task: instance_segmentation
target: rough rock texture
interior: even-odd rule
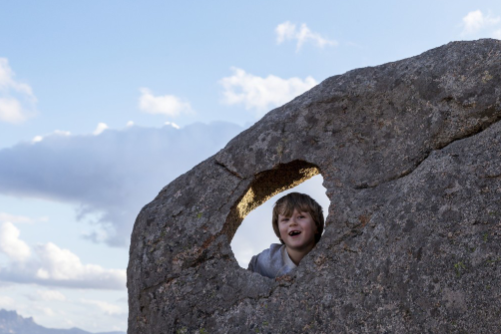
[[[408,59],[379,66],[354,70],[328,79],[293,101],[268,113],[263,119],[231,141],[225,148],[171,183],[139,215],[133,231],[128,272],[129,306],[129,333],[498,333],[501,324],[501,41],[480,40],[473,42],[455,42]],[[330,203],[323,239],[293,273],[273,280],[239,268],[230,248],[230,240],[245,214],[273,195],[318,173],[322,174]]]

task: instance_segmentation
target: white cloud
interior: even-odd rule
[[[50,135],[64,136],[68,136],[71,135],[71,132],[69,131],[60,130],[56,130],[51,134]]]
[[[68,136],[72,135],[70,131],[56,130],[54,132],[44,135],[39,135],[35,136],[32,140],[32,144],[33,143],[41,142],[44,138],[51,136]]]
[[[107,124],[103,123],[98,123],[97,127],[96,128],[93,132],[93,135],[98,135],[102,133],[104,131],[109,128]]]
[[[22,107],[19,101],[15,99],[11,98],[0,98],[0,120],[5,122],[14,123],[19,123],[23,122],[26,118],[26,116],[23,112]]]
[[[129,121],[126,123],[126,127],[130,127],[134,126],[134,122],[133,121]]]
[[[25,216],[13,215],[7,213],[1,212],[0,213],[0,222],[5,222],[24,223],[32,223],[34,220],[30,218]]]
[[[128,245],[133,224],[137,215],[142,207],[156,196],[162,187],[223,147],[226,143],[243,129],[239,126],[231,123],[218,122],[210,124],[195,123],[176,130],[172,124],[161,128],[147,128],[135,126],[118,130],[108,129],[105,136],[54,135],[44,137],[43,141],[35,143],[22,143],[12,147],[0,150],[0,194],[8,196],[42,198],[72,204],[79,208],[77,219],[92,220],[97,229],[94,233],[90,232],[87,238],[97,242],[104,241],[109,245],[124,247]]]
[[[494,27],[499,24],[501,20],[500,16],[494,17],[490,14],[485,15],[479,10],[469,12],[462,20],[463,22],[463,30],[461,35],[465,36],[469,36],[474,35],[488,28]],[[495,37],[497,31],[489,33]]]
[[[121,307],[107,302],[96,300],[89,300],[83,299],[80,301],[84,304],[95,306],[101,310],[103,312],[108,315],[114,315],[123,314],[124,312]]]
[[[285,22],[281,24],[280,24],[276,27],[275,32],[277,36],[277,43],[280,44],[284,42],[286,40],[294,39],[296,35],[296,26],[288,21]]]
[[[13,224],[9,222],[4,222],[0,227],[0,252],[4,253],[11,259],[18,262],[23,262],[29,258],[31,254],[29,246],[23,241],[19,239],[20,232]]]
[[[247,73],[243,70],[238,68],[232,68],[233,76],[222,78],[219,83],[224,87],[223,98],[223,102],[230,105],[243,103],[247,110],[252,109],[256,110],[259,117],[263,114],[270,108],[282,105],[315,86],[318,82],[310,76],[302,80],[296,77],[285,79],[272,75],[267,76],[266,78],[257,76]]]
[[[126,276],[124,270],[112,269],[105,269],[98,265],[90,264],[82,264],[78,256],[66,249],[62,249],[52,243],[36,246],[36,251],[40,260],[41,267],[36,272],[36,277],[42,280],[56,281],[60,282],[65,281],[71,282],[75,284],[84,286],[88,283],[98,285],[100,285],[106,281],[105,285],[109,288],[125,288],[125,282]]]
[[[144,112],[152,114],[161,114],[166,115],[172,117],[177,117],[180,113],[185,112],[191,112],[191,107],[189,103],[183,101],[177,97],[173,95],[154,96],[152,92],[147,88],[140,88],[141,95],[139,101],[139,109]]]
[[[23,93],[27,95],[33,95],[32,90],[30,86],[24,83],[17,82],[14,78],[15,74],[9,66],[8,59],[4,58],[0,58],[0,89],[7,89],[11,88],[15,90]]]
[[[30,299],[36,301],[65,301],[67,300],[66,296],[62,293],[58,291],[54,290],[37,290],[35,296],[29,296]]]
[[[305,42],[310,42],[319,47],[322,48],[326,46],[337,46],[338,42],[334,40],[330,40],[323,37],[319,34],[311,31],[305,23],[302,24],[298,30],[295,25],[288,21],[276,26],[275,32],[277,37],[277,44],[280,44],[288,40],[297,40],[296,51],[299,51]]]
[[[36,245],[35,250],[37,257],[31,257],[31,251],[29,246],[19,238],[20,232],[11,222],[5,222],[0,227],[0,251],[8,256],[10,260],[10,266],[6,268],[0,268],[0,280],[16,282],[38,283],[44,285],[54,285],[84,288],[121,289],[125,288],[126,275],[125,270],[111,269],[105,269],[98,265],[90,264],[83,264],[77,255],[66,249],[62,249],[50,242],[44,245]],[[44,291],[44,297],[60,300],[62,295],[56,291]]]
[[[166,125],[170,126],[176,129],[180,129],[180,128],[176,123],[170,122],[165,122],[165,126]]]
[[[43,136],[38,135],[36,136],[32,139],[33,144],[34,143],[39,142],[43,140]]]
[[[79,289],[67,290],[64,294],[55,289],[40,289],[32,284],[22,285],[17,284],[11,288],[0,290],[0,309],[4,308],[16,311],[18,315],[25,318],[30,317],[39,325],[49,328],[64,328],[77,327],[87,332],[100,333],[114,331],[126,332],[127,316],[127,305],[126,290],[83,290]],[[4,303],[6,307],[2,307],[2,299],[6,299]],[[123,298],[125,302],[117,301]]]
[[[19,232],[16,228],[13,232],[11,223],[4,223],[0,229],[0,250],[8,255],[11,261],[8,267],[0,268],[0,280],[22,283],[33,283],[50,286],[58,286],[76,288],[109,289],[125,289],[126,275],[125,270],[113,269],[106,269],[94,264],[83,264],[78,256],[66,249],[62,249],[56,245],[50,242],[44,245],[37,245],[34,250],[37,256],[25,261],[31,252],[25,242],[18,239]],[[64,300],[64,296],[56,291],[44,291],[41,296],[53,300]],[[3,241],[7,235],[7,242]]]
[[[6,296],[1,296],[0,294],[0,309],[8,309],[6,310],[13,309],[16,305],[15,301],[13,298]]]
[[[50,317],[54,317],[56,314],[51,308],[47,307],[39,306],[37,305],[33,307],[33,308],[44,315]]]
[[[0,58],[0,121],[11,123],[20,123],[24,121],[35,113],[36,98],[34,95],[30,86],[24,83],[19,82],[14,79],[15,74],[10,67],[7,58]]]

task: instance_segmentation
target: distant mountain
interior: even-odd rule
[[[8,311],[2,309],[0,312],[0,334],[94,334],[77,328],[65,329],[56,329],[46,328],[35,323],[32,317],[26,318],[18,315],[16,311]],[[97,334],[127,334],[124,332],[107,332],[105,333],[94,333]]]

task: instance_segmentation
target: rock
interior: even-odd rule
[[[129,333],[464,333],[495,333],[501,328],[501,105],[501,41],[480,40],[471,42],[453,42],[415,57],[375,67],[362,68],[330,78],[289,103],[270,112],[253,126],[236,137],[222,150],[166,186],[153,202],[144,207],[137,219],[132,236],[128,274],[129,304]],[[318,173],[322,174],[330,203],[324,236],[315,249],[306,256],[292,274],[273,280],[239,268],[230,248],[230,240],[246,214],[272,196]]]

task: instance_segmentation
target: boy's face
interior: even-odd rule
[[[295,209],[293,213],[290,217],[279,214],[278,217],[278,225],[281,238],[285,244],[287,249],[308,253],[315,244],[315,235],[317,232],[317,228],[315,223],[311,216],[308,212],[302,212]]]

